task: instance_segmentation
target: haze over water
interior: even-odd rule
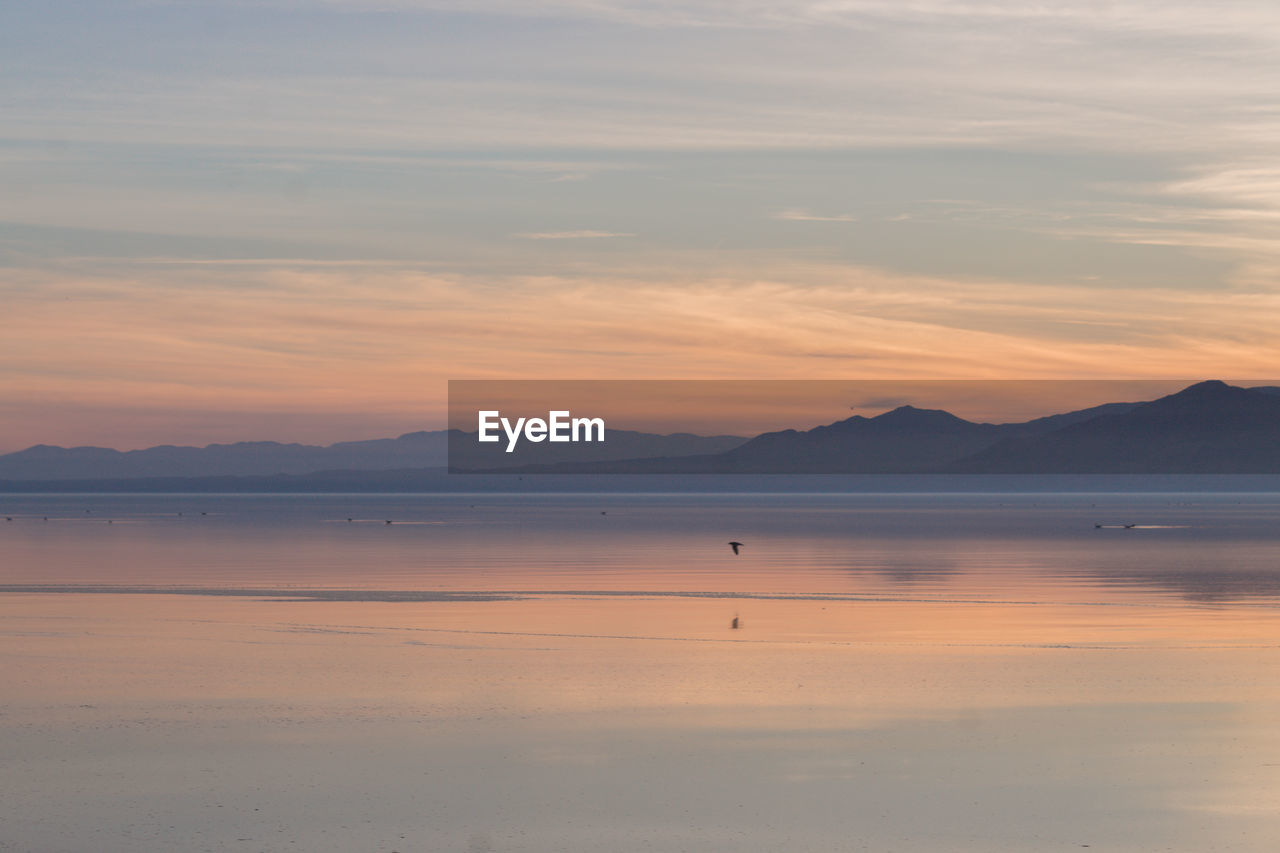
[[[1280,831],[1280,690],[1280,494],[1080,494],[831,495],[0,496],[0,592],[4,820],[0,850],[740,851],[925,850],[1272,850]]]

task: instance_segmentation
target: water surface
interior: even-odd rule
[[[1280,663],[1280,495],[1256,494],[159,496],[2,496],[0,530],[0,684],[4,684],[1,848],[38,851],[255,850],[767,851],[894,850],[1271,850],[1280,834],[1277,667]]]

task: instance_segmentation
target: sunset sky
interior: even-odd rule
[[[121,447],[259,439],[325,443],[443,427],[448,378],[1273,378],[1280,353],[1280,9],[1270,2],[1111,2],[1021,3],[867,0],[628,2],[624,0],[61,0],[0,4],[0,452],[40,442]]]

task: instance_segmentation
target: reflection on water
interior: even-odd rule
[[[762,851],[899,850],[1271,850],[1280,831],[1276,668],[1280,663],[1280,495],[879,495],[875,496],[2,496],[0,562],[0,682],[5,685],[2,850],[226,850]]]
[[[402,590],[617,590],[852,594],[907,590],[919,597],[1003,598],[1006,591],[1035,589],[1052,600],[1176,596],[1205,602],[1274,604],[1280,589],[1280,563],[1276,559],[1280,497],[1273,495],[1112,495],[468,496],[6,496],[0,542],[6,558],[0,584],[291,587]],[[726,543],[737,539],[748,543],[736,557]]]

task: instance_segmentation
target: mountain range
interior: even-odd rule
[[[78,489],[109,481],[144,482],[156,488],[167,479],[195,488],[201,478],[234,491],[239,477],[263,480],[301,476],[355,486],[363,482],[409,485],[429,469],[459,472],[589,474],[1087,474],[1280,473],[1280,386],[1245,388],[1208,380],[1151,402],[1116,402],[1019,423],[973,423],[941,410],[902,406],[874,417],[855,416],[813,429],[768,432],[749,439],[737,436],[662,435],[610,429],[604,444],[524,444],[508,455],[499,444],[478,444],[473,433],[447,430],[412,432],[393,439],[345,442],[322,446],[257,441],[193,447],[163,446],[125,452],[99,447],[66,448],[42,445],[0,456],[0,478],[10,487],[47,482],[75,482]]]
[[[944,411],[903,406],[875,417],[857,416],[806,431],[788,430],[765,433],[722,453],[660,458],[552,464],[503,468],[504,472],[543,473],[746,474],[1075,474],[1280,473],[1280,387],[1243,388],[1207,380],[1155,401],[1108,404],[1020,423],[995,424],[970,422]]]
[[[388,471],[447,467],[452,441],[454,463],[465,468],[486,468],[542,462],[605,460],[644,457],[678,457],[691,454],[716,454],[747,441],[739,436],[700,436],[684,433],[665,435],[609,429],[607,442],[590,445],[526,445],[507,455],[499,444],[479,444],[474,434],[453,430],[411,432],[392,439],[341,442],[326,446],[267,441],[214,444],[203,447],[166,445],[130,451],[91,446],[65,448],[43,444],[0,456],[0,480],[78,480],[146,478],[245,477],[272,475],[300,475],[331,471]]]

